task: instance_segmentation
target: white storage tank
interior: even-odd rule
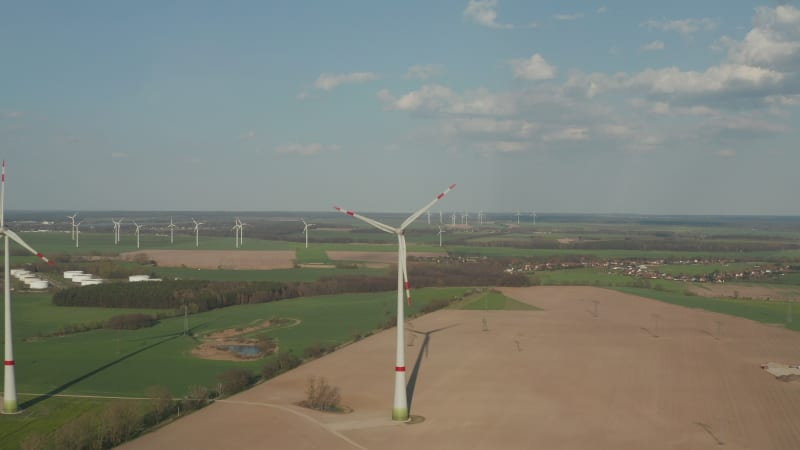
[[[24,275],[30,274],[31,273],[27,270],[23,269],[10,269],[10,274],[15,277],[18,278]]]
[[[86,280],[92,279],[92,274],[79,274],[72,277],[72,281],[76,283],[79,283]]]
[[[103,280],[99,279],[90,279],[86,280],[82,280],[80,283],[81,286],[97,285],[102,284]]]
[[[30,283],[29,286],[30,289],[35,289],[39,290],[42,289],[46,289],[49,287],[49,283],[47,281],[43,280],[38,280]]]
[[[65,271],[64,274],[64,278],[67,279],[71,279],[76,275],[84,274],[82,270],[73,270],[71,271]]]
[[[130,276],[129,277],[129,282],[133,282],[148,281],[149,279],[149,275],[132,275]]]

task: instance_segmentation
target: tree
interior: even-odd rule
[[[311,376],[308,380],[306,391],[306,399],[301,404],[306,407],[322,411],[337,411],[341,409],[340,404],[341,400],[339,390],[339,388],[329,385],[324,377],[319,377]]]

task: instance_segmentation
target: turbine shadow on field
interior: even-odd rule
[[[423,353],[427,357],[429,352],[430,338],[431,334],[451,328],[459,325],[458,323],[424,332],[408,328],[406,329],[413,333],[424,335],[424,339],[417,356],[413,370],[407,384],[406,393],[409,411],[412,404],[415,389],[421,365]]]
[[[151,349],[167,342],[183,336],[183,332],[171,334],[164,339],[131,352],[84,374],[57,387],[48,392],[23,403],[20,405],[23,409],[31,407],[60,393],[76,384],[89,378],[119,363],[136,355]]]

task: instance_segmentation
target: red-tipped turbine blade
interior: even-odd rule
[[[54,262],[51,261],[42,254],[34,249],[24,241],[21,237],[11,230],[5,229],[3,232],[10,238],[29,251],[41,259],[45,262],[51,265],[54,265]]]
[[[334,209],[348,215],[363,221],[381,230],[391,234],[397,234],[398,230],[394,229],[394,228],[370,218],[356,213],[354,211],[346,210],[340,207],[334,205]]]
[[[400,229],[403,230],[412,223],[420,216],[428,210],[448,193],[455,188],[456,184],[452,184],[445,190],[441,193],[436,196],[432,201],[425,206],[414,213],[409,217],[401,224]]]

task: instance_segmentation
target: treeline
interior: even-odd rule
[[[413,287],[475,286],[528,286],[528,277],[522,274],[512,274],[504,272],[505,266],[502,262],[488,259],[482,262],[474,263],[450,264],[418,263],[409,265],[409,278]]]
[[[394,290],[397,282],[395,276],[378,276],[349,275],[325,278],[312,282],[283,283],[279,282],[233,282],[190,280],[130,283],[110,283],[98,285],[68,288],[54,293],[52,303],[58,306],[77,306],[119,308],[178,309],[185,306],[193,313],[206,311],[229,306],[262,303],[291,298],[348,293],[383,292]],[[464,286],[527,286],[527,277],[520,274],[509,274],[504,272],[504,266],[498,261],[487,260],[479,263],[451,264],[416,263],[409,265],[409,273],[414,287]]]
[[[537,238],[527,240],[513,241],[487,241],[479,243],[473,242],[469,243],[470,246],[505,247],[531,249],[589,250],[625,250],[648,251],[689,251],[706,253],[711,252],[747,252],[793,250],[800,249],[800,244],[791,242],[757,241],[731,241],[711,239],[647,239],[581,240],[569,243],[560,243],[554,240]]]

